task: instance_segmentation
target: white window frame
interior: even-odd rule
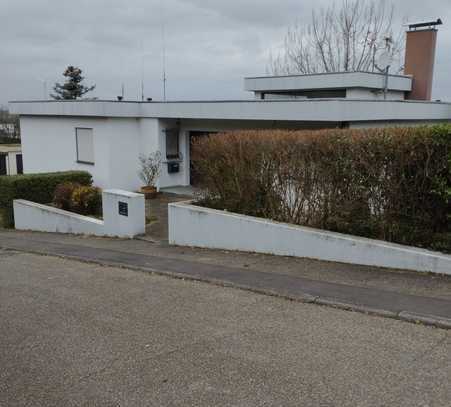
[[[75,129],[75,133],[76,155],[76,162],[82,164],[91,165],[95,165],[94,144],[94,135],[93,128],[77,127]],[[80,157],[79,144],[79,133],[78,135],[79,130],[89,130],[91,131],[92,151],[92,162],[89,158],[87,159],[83,159],[83,157]]]

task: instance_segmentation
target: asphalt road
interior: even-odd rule
[[[400,406],[451,406],[451,332],[434,328],[313,305],[298,303],[239,290],[167,278],[128,270],[103,267],[55,258],[12,252],[0,252],[0,406],[321,406]]]

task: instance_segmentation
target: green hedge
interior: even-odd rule
[[[7,136],[0,135],[0,144],[4,145],[13,144],[21,144],[21,142],[20,138],[14,138]]]
[[[288,131],[278,130],[256,131],[241,131],[215,135],[200,139],[193,147],[192,160],[204,194],[201,204],[217,209],[344,233],[451,252],[451,196],[448,191],[451,186],[451,126],[439,125],[428,127],[368,129],[336,129],[316,131]]]
[[[43,204],[51,203],[57,185],[68,182],[78,183],[84,185],[92,185],[92,176],[88,172],[80,171],[70,171],[66,172],[58,172],[52,173],[32,174],[9,176],[0,176],[0,215],[3,221],[3,227],[14,227],[13,208],[13,200],[18,199],[23,199]]]

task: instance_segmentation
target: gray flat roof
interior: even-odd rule
[[[269,92],[274,91],[282,92],[308,90],[341,89],[353,88],[384,89],[386,76],[382,73],[368,72],[339,72],[337,73],[325,73],[301,75],[272,76],[252,77],[248,77],[244,79],[244,86],[245,90],[255,92]],[[400,75],[389,75],[388,80],[388,90],[406,92],[412,90],[412,76]]]

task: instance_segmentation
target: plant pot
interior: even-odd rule
[[[158,194],[157,189],[155,186],[143,186],[145,187],[141,187],[141,193],[144,194],[146,199],[154,199],[156,198]]]

